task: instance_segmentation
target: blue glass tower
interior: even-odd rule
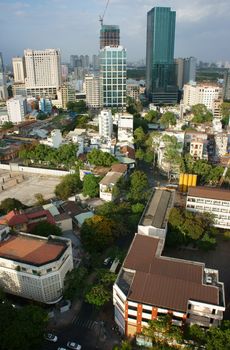
[[[173,104],[177,102],[178,90],[176,83],[176,66],[174,62],[175,23],[176,13],[167,7],[155,7],[149,11],[147,15],[147,34],[146,57],[146,92],[150,101],[156,104]]]

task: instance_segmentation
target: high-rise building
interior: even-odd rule
[[[66,109],[67,107],[67,103],[70,102],[75,102],[76,100],[76,98],[75,93],[76,95],[75,89],[67,82],[63,84],[60,90],[61,90],[62,108]]]
[[[85,78],[85,84],[86,100],[87,106],[90,108],[101,108],[102,106],[102,86],[101,81],[99,76],[94,75],[90,74],[92,75],[86,75]]]
[[[94,71],[100,70],[99,69],[99,56],[97,55],[93,55],[92,58],[92,67]]]
[[[196,79],[196,58],[192,57],[188,57],[190,58],[179,58],[175,59],[177,76],[177,84],[179,89],[182,89],[184,85],[190,82],[194,82]]]
[[[229,69],[225,72],[224,79],[224,91],[223,96],[225,101],[230,101],[230,69]]]
[[[71,55],[70,58],[70,65],[73,70],[77,65],[76,64],[76,63],[78,59],[78,55]]]
[[[194,83],[184,85],[184,96],[183,98],[185,107],[186,106],[192,106],[198,104],[203,104],[211,111],[213,110],[215,101],[221,96],[222,92],[222,87],[214,83],[210,83],[206,82],[208,83],[202,83],[198,84]]]
[[[25,71],[25,61],[23,57],[16,57],[12,58],[13,71],[14,77],[14,82],[17,83],[24,83],[25,81],[26,72]]]
[[[7,110],[9,118],[9,121],[16,124],[22,122],[27,112],[27,105],[26,98],[22,96],[17,96],[13,98],[12,98],[7,101]]]
[[[50,97],[56,96],[57,91],[61,85],[61,63],[60,50],[58,49],[34,50],[28,49],[24,51],[26,70],[26,77],[25,82],[27,93],[27,95],[35,96]]]
[[[3,100],[7,100],[8,96],[6,82],[5,72],[4,67],[2,54],[0,51],[0,101]]]
[[[99,116],[99,135],[102,137],[111,138],[112,134],[113,123],[112,118],[112,114],[110,110],[102,110]]]
[[[100,75],[102,83],[102,102],[104,107],[112,107],[120,109],[125,109],[126,105],[126,74],[127,70],[126,65],[126,50],[121,46],[115,47],[107,46],[100,50]]]
[[[102,25],[100,31],[100,49],[104,48],[106,46],[116,47],[120,45],[120,31],[119,26],[115,25]]]
[[[167,7],[154,7],[147,13],[147,34],[146,57],[146,92],[150,101],[156,104],[173,104],[177,102],[178,94],[178,90],[176,82],[176,66],[174,62],[174,52],[175,30],[175,25],[176,13]]]

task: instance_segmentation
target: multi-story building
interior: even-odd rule
[[[52,111],[52,104],[50,99],[44,98],[40,98],[39,103],[39,110],[43,112],[44,113],[48,113],[49,115]]]
[[[195,212],[207,212],[214,215],[215,222],[214,226],[219,227],[225,229],[230,229],[230,191],[225,190],[216,188],[201,187],[190,187],[188,191],[187,199],[186,204],[186,209]]]
[[[224,78],[224,82],[223,97],[225,101],[230,101],[230,69],[228,69],[225,73]]]
[[[113,123],[111,110],[102,110],[99,115],[99,134],[101,137],[110,138],[111,138],[113,129]]]
[[[98,71],[99,69],[99,56],[94,54],[92,57],[92,65],[93,71]]]
[[[107,46],[100,50],[100,74],[102,85],[102,99],[103,107],[110,108],[117,108],[122,110],[126,108],[126,70],[127,72],[126,63],[126,50],[121,46],[115,47]]]
[[[113,171],[111,171],[106,174],[106,176],[100,181],[99,185],[100,187],[100,191],[99,195],[102,200],[109,202],[109,201],[113,201],[116,197],[116,193],[114,193],[114,187],[123,175],[121,172]]]
[[[13,71],[14,77],[14,83],[24,84],[26,75],[25,68],[25,61],[24,57],[16,57],[12,58]]]
[[[120,45],[120,31],[119,26],[115,25],[104,25],[102,24],[100,31],[100,49],[101,49],[107,46],[116,47]]]
[[[27,105],[26,98],[22,96],[15,96],[15,97],[8,100],[7,103],[7,110],[9,118],[9,119],[11,122],[16,124],[21,122],[24,120],[25,116],[27,113]]]
[[[70,102],[75,102],[76,100],[76,92],[74,88],[67,82],[63,84],[62,85],[60,89],[61,92],[62,108],[67,109],[67,103]]]
[[[14,97],[18,96],[18,95],[26,97],[27,95],[26,88],[24,83],[15,83],[12,85],[13,95]]]
[[[100,77],[96,75],[90,74],[92,75],[86,75],[85,78],[85,83],[86,101],[87,105],[89,108],[93,108],[98,109],[102,107],[102,86]]]
[[[139,101],[140,89],[140,87],[138,83],[128,82],[127,80],[127,96],[131,97],[133,100],[138,101]]]
[[[191,81],[195,81],[196,79],[196,58],[192,57],[188,57],[190,58],[179,58],[175,59],[177,74],[177,84],[179,89],[182,89],[184,85],[185,84],[189,83]]]
[[[7,100],[8,96],[7,88],[6,83],[6,79],[4,66],[3,61],[2,53],[0,51],[0,101],[4,100],[3,101]]]
[[[8,293],[47,304],[52,304],[57,302],[63,297],[64,280],[67,273],[73,269],[73,262],[71,242],[69,239],[62,238],[55,236],[44,237],[21,233],[10,234],[0,240],[0,285],[3,290]]]
[[[213,101],[212,111],[213,115],[214,120],[215,118],[222,119],[221,106],[223,102],[223,100],[220,96],[219,98]]]
[[[176,13],[167,7],[154,7],[147,13],[147,28],[146,61],[146,92],[149,100],[155,104],[173,104],[177,103],[178,95],[178,90],[176,80],[176,65],[174,62],[174,52],[175,28]]]
[[[223,283],[219,282],[218,271],[213,269],[207,269],[203,263],[189,261],[163,256],[162,253],[164,246],[167,229],[168,210],[173,206],[174,195],[172,191],[161,189],[157,189],[151,198],[143,214],[138,228],[138,232],[135,236],[123,264],[113,288],[113,300],[115,317],[115,321],[122,333],[128,336],[141,333],[143,328],[147,326],[149,321],[163,315],[170,315],[172,320],[173,325],[181,326],[186,323],[191,325],[196,324],[205,327],[218,326],[222,320],[225,307],[224,287]]]
[[[25,82],[27,93],[27,95],[33,96],[50,97],[55,98],[57,91],[61,85],[61,65],[60,50],[56,49],[35,50],[28,49],[24,51],[26,71],[26,77]]]
[[[218,132],[214,135],[215,145],[215,155],[218,160],[220,160],[221,157],[225,156],[228,152],[228,150],[229,136],[227,132]]]
[[[193,83],[189,84],[185,84],[184,87],[184,96],[183,101],[185,106],[192,106],[198,104],[204,104],[208,109],[212,111],[213,109],[213,105],[214,101],[218,99],[220,96],[222,92],[222,88],[218,85],[213,83],[201,83],[199,84]]]
[[[207,141],[203,139],[195,138],[191,140],[190,145],[190,154],[193,158],[194,160],[203,159],[208,159],[207,148]]]
[[[123,113],[118,115],[118,133],[117,137],[119,142],[125,142],[125,141],[133,143],[133,115],[132,115],[128,113]]]
[[[59,148],[61,145],[63,141],[62,134],[60,130],[59,129],[55,129],[51,131],[50,135],[47,139],[43,140],[40,140],[40,143],[48,146],[54,148]]]

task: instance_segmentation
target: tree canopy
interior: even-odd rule
[[[50,223],[47,221],[41,221],[37,223],[36,224],[31,231],[32,234],[40,236],[47,237],[50,235],[60,236],[62,235],[62,231],[61,230],[57,225]]]
[[[111,154],[106,152],[100,151],[102,150],[93,149],[92,151],[87,154],[87,159],[90,164],[98,166],[103,166],[108,167],[112,165],[113,163],[117,163],[118,162],[116,158]]]
[[[144,117],[144,119],[150,123],[156,123],[158,122],[160,117],[160,113],[158,111],[150,110]]]
[[[84,176],[83,183],[83,195],[85,196],[89,195],[88,196],[92,198],[97,197],[98,197],[99,193],[99,185],[100,177],[97,177],[92,174],[88,174]]]
[[[20,201],[15,198],[7,198],[3,200],[0,205],[0,210],[4,215],[12,210],[17,209],[17,210],[22,209],[27,207]]]
[[[197,123],[198,124],[212,121],[213,117],[212,113],[210,112],[204,104],[197,104],[193,106],[191,110],[194,116],[192,120],[193,123]]]
[[[88,274],[88,273],[87,269],[83,267],[78,267],[80,268],[74,268],[72,271],[68,272],[65,278],[64,285],[64,298],[72,300],[76,297],[82,297],[84,294],[86,286],[86,278]]]
[[[81,114],[86,112],[87,110],[86,102],[82,100],[74,102],[67,102],[67,109],[71,111],[78,113],[76,114]]]
[[[166,112],[165,112],[160,119],[160,123],[164,125],[166,129],[167,128],[170,126],[172,126],[176,125],[176,121],[177,121],[175,114],[172,112],[168,112],[170,111]]]
[[[73,195],[79,192],[82,188],[82,183],[81,181],[78,173],[74,173],[76,174],[69,174],[63,177],[60,183],[56,186],[55,191],[55,195],[60,198],[64,200],[65,200],[72,195]]]
[[[132,175],[130,177],[130,189],[128,194],[128,198],[133,202],[135,203],[138,202],[142,203],[145,202],[149,194],[148,189],[149,191],[149,186],[148,179],[146,175],[143,171],[134,171]]]

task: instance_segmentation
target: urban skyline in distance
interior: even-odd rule
[[[43,49],[52,47],[61,49],[62,55],[62,61],[68,61],[71,53],[83,53],[91,55],[98,52],[99,48],[98,34],[100,29],[99,16],[104,11],[106,0],[89,0],[77,2],[73,0],[42,0],[35,2],[28,0],[19,1],[13,0],[0,0],[0,27],[3,34],[1,41],[1,50],[3,54],[5,63],[10,63],[12,56],[22,55],[23,50],[27,48]],[[195,0],[191,3],[186,3],[182,0],[164,0],[159,3],[148,0],[144,3],[140,0],[134,0],[131,7],[131,0],[111,0],[105,15],[104,24],[116,24],[120,26],[122,45],[127,48],[128,60],[135,61],[145,57],[146,35],[146,14],[153,6],[168,6],[176,11],[175,57],[196,56],[198,60],[217,61],[228,61],[230,56],[230,49],[227,45],[229,31],[228,14],[230,10],[230,2],[226,0],[211,0]]]

